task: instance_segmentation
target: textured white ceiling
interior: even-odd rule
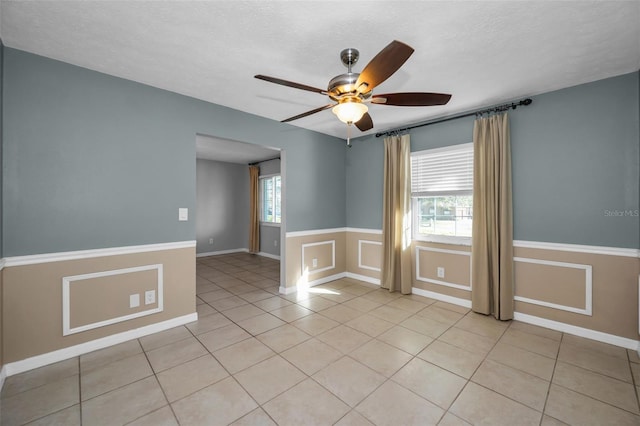
[[[345,72],[338,53],[349,46],[360,50],[361,58],[354,71],[358,72],[380,50],[394,39],[410,44],[416,51],[400,70],[375,89],[374,93],[422,91],[452,93],[450,104],[438,107],[400,107],[371,105],[370,111],[375,126],[371,133],[638,70],[640,66],[640,1],[562,2],[538,1],[485,2],[405,1],[128,1],[1,1],[0,6],[0,34],[6,46],[13,47],[276,120],[280,120],[329,103],[324,96],[253,79],[254,74],[264,74],[322,88],[336,75]],[[290,124],[343,138],[347,135],[345,127],[328,109]]]

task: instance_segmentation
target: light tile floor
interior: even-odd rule
[[[346,278],[313,288],[310,292],[283,296],[278,294],[279,262],[242,253],[197,259],[197,307],[199,321],[7,378],[1,396],[2,425],[219,425],[454,425],[477,424],[504,425],[639,425],[640,359],[635,352],[515,321],[500,322],[457,306],[417,296],[403,296]]]

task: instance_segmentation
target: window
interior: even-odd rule
[[[281,223],[281,179],[280,175],[273,175],[271,176],[260,177],[261,213],[260,221],[270,223]]]
[[[413,234],[415,239],[421,239],[446,241],[454,237],[470,238],[472,231],[473,169],[473,143],[468,143],[449,147],[428,150],[412,153],[411,161],[413,227]]]

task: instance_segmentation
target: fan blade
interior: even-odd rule
[[[415,50],[404,43],[394,40],[381,51],[368,63],[360,74],[355,87],[362,93],[366,93],[370,91],[375,87],[384,81],[397,71],[411,55]],[[366,85],[361,87],[362,83]]]
[[[399,106],[425,106],[444,105],[448,103],[452,95],[448,94],[415,92],[414,92],[410,92],[406,93],[399,93],[381,94],[372,96],[371,102],[375,104],[379,104]]]
[[[372,128],[373,128],[373,122],[371,117],[369,113],[367,111],[358,122],[354,123],[357,128],[361,131],[366,131]]]
[[[254,75],[255,78],[281,85],[299,89],[313,92],[323,94],[327,94],[327,91],[318,88],[289,81],[273,77],[266,76],[262,75]]]
[[[311,115],[321,111],[332,107],[336,105],[334,104],[329,104],[306,112],[286,119],[281,121],[283,123],[292,121]]]

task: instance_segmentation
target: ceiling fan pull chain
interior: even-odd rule
[[[352,146],[350,143],[350,131],[352,123],[350,122],[348,123],[347,124],[347,136],[346,143],[347,147],[351,148]]]

